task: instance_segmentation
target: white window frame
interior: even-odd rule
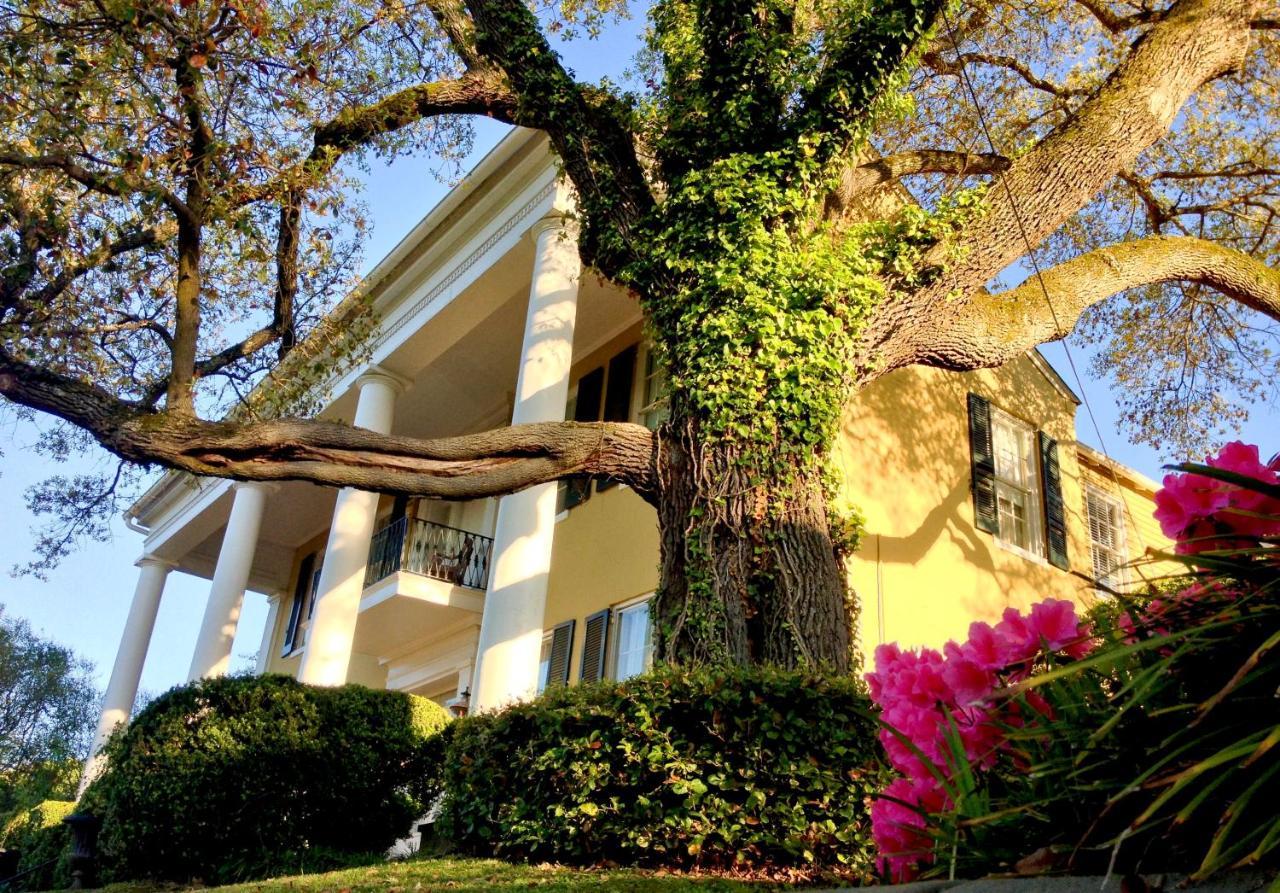
[[[651,603],[654,593],[650,592],[640,596],[618,604],[611,608],[606,674],[609,679],[618,680],[619,660],[621,656],[621,636],[624,615],[642,605],[650,606],[648,612],[648,626],[647,649],[643,668],[633,675],[638,675],[647,671],[653,666],[654,652],[653,629],[653,619],[651,609]]]
[[[993,405],[991,409],[992,447],[995,470],[994,479],[998,528],[995,539],[1002,548],[1037,563],[1046,563],[1042,484],[1035,430],[1032,426]],[[1023,499],[1027,528],[1027,541],[1025,545],[1017,543],[1008,533],[1000,507],[1002,496],[1008,503]],[[1006,436],[1014,438],[1018,446],[1019,462],[1024,466],[1025,478],[1021,482],[1001,470],[1001,442]]]
[[[1089,537],[1090,551],[1090,569],[1095,579],[1113,590],[1122,590],[1128,581],[1126,566],[1128,560],[1127,537],[1127,529],[1125,521],[1125,507],[1120,497],[1092,483],[1086,483],[1084,489],[1084,515]],[[1110,525],[1114,532],[1114,544],[1109,546],[1101,543],[1094,537],[1093,513],[1091,506],[1091,499],[1104,504],[1114,513],[1114,522]],[[1115,561],[1115,569],[1105,575],[1099,575],[1095,552],[1095,548],[1111,553]]]
[[[554,639],[554,629],[545,632],[542,638],[539,662],[538,678],[535,692],[540,695],[547,689],[548,685]],[[546,654],[545,661],[542,655]]]
[[[637,364],[634,377],[635,381],[632,405],[636,408],[632,418],[635,423],[649,427],[645,417],[663,410],[669,414],[669,395],[665,394],[658,398],[649,401],[649,384],[659,372],[650,372],[650,363],[657,363],[653,347],[647,342],[641,342],[641,349],[637,354]]]

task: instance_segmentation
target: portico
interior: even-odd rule
[[[337,685],[352,681],[398,688],[484,710],[534,693],[537,687],[548,577],[556,522],[556,486],[550,484],[507,497],[463,503],[417,502],[348,489],[339,492],[303,483],[264,484],[192,479],[170,473],[130,510],[131,524],[146,531],[138,588],[101,718],[97,750],[115,725],[126,719],[136,692],[165,575],[173,569],[211,580],[188,677],[194,680],[228,673],[245,590],[267,593],[272,607],[255,666],[259,672],[288,672],[312,684]],[[561,187],[544,138],[522,132],[505,142],[383,261],[366,280],[378,321],[359,365],[336,370],[318,416],[384,432],[426,438],[467,434],[505,424],[564,419],[573,361],[638,324],[638,309],[625,295],[594,282],[586,283],[588,310],[578,312],[582,284],[568,193]]]

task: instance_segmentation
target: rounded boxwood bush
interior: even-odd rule
[[[46,890],[65,888],[70,882],[69,858],[71,837],[70,828],[63,823],[63,819],[75,811],[76,804],[68,801],[48,800],[28,809],[17,811],[0,829],[0,848],[20,853],[15,871],[22,877],[9,888],[15,890]]]
[[[694,670],[662,669],[630,680],[556,689],[531,702],[455,722],[449,730],[442,834],[466,852],[583,864],[632,864],[762,871],[779,870],[868,876],[874,871],[867,802],[882,781],[875,726],[863,686],[851,678],[772,669],[707,668]]]
[[[309,687],[283,675],[204,680],[174,689],[154,700],[106,745],[107,769],[86,793],[84,807],[104,819],[101,842],[105,873],[115,880],[149,877],[183,881],[199,878],[210,884],[349,864],[353,855],[379,853],[410,829],[412,821],[424,813],[438,790],[441,741],[434,735],[450,721],[447,711],[430,701],[407,694],[349,685],[336,688]]]

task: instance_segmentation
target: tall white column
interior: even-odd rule
[[[491,578],[482,617],[471,709],[484,712],[532,696],[536,690],[556,509],[556,484],[544,484],[502,498],[497,511]],[[563,420],[568,389],[581,262],[573,232],[559,216],[542,219],[532,230],[537,247],[512,420],[513,424]]]
[[[371,541],[373,536],[379,497],[374,493],[345,488],[338,494],[318,586],[319,595],[311,621],[298,678],[305,683],[336,686],[346,683]],[[358,378],[359,396],[353,425],[384,434],[391,433],[395,398],[403,387],[399,379],[380,370],[372,370]]]
[[[234,498],[219,554],[203,618],[188,675],[189,680],[224,675],[228,672],[233,644],[253,561],[267,497],[274,485],[258,482],[238,482],[233,485]]]
[[[128,721],[133,707],[167,576],[172,566],[169,562],[145,555],[135,564],[140,568],[138,580],[102,705],[101,713],[92,747],[82,775],[77,798],[98,773],[100,750],[117,726]]]

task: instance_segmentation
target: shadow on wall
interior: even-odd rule
[[[869,386],[856,400],[844,417],[838,456],[847,499],[865,514],[866,527],[860,550],[851,563],[851,578],[862,605],[860,637],[866,654],[882,641],[898,641],[905,645],[935,645],[963,635],[972,619],[996,619],[1006,606],[1024,607],[1049,596],[1080,598],[1087,590],[1079,580],[1047,563],[1003,548],[992,535],[975,528],[971,497],[967,394],[976,391],[1002,410],[1058,440],[1073,567],[1081,547],[1074,541],[1081,528],[1079,471],[1074,452],[1074,404],[1051,384],[1030,360],[1021,359],[1001,369],[961,375],[922,368],[900,369]]]

